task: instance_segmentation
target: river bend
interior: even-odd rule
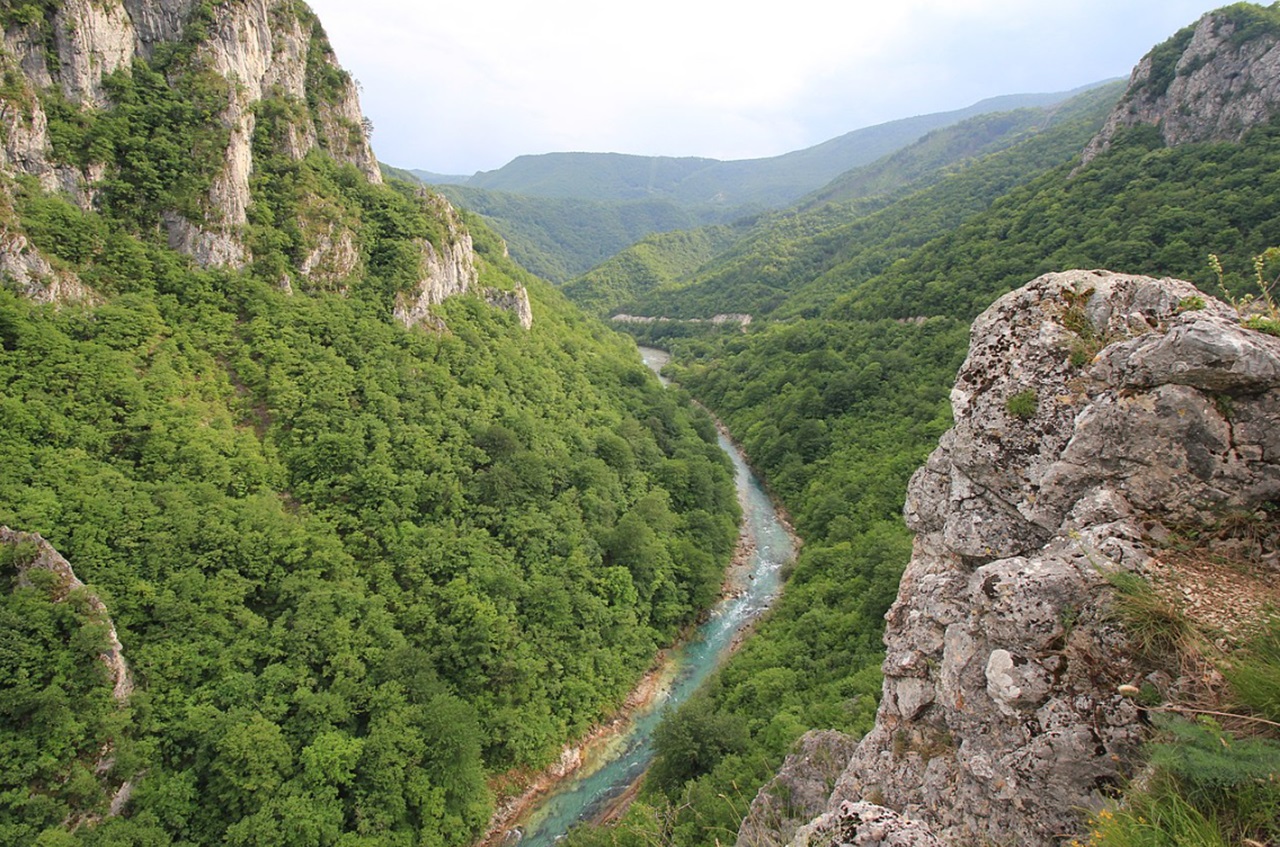
[[[623,728],[601,743],[592,745],[581,767],[565,779],[523,817],[508,843],[519,840],[520,847],[548,847],[578,822],[598,820],[638,781],[653,758],[651,736],[663,713],[685,701],[728,655],[742,631],[773,603],[781,587],[783,566],[793,558],[796,546],[788,528],[735,445],[722,432],[718,442],[733,461],[737,490],[743,510],[743,547],[749,554],[744,565],[732,569],[726,597],[714,606],[707,621],[686,642],[672,649],[660,671],[659,693],[634,711]],[[664,351],[641,347],[641,355],[647,365],[657,373],[670,358]]]

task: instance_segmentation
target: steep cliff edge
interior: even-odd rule
[[[353,79],[340,67],[317,17],[303,4],[284,0],[104,0],[70,0],[1,10],[0,73],[0,236],[7,248],[0,260],[0,275],[28,297],[42,302],[95,301],[100,297],[76,275],[78,261],[59,262],[57,244],[38,243],[24,227],[22,202],[40,192],[65,199],[85,213],[98,213],[140,239],[159,241],[193,259],[200,267],[254,271],[286,290],[347,292],[390,258],[379,240],[416,236],[417,277],[396,280],[399,292],[416,291],[396,313],[406,324],[422,323],[425,308],[455,294],[470,293],[515,312],[524,326],[531,318],[523,289],[498,295],[479,287],[470,237],[447,202],[437,196],[410,198],[418,211],[436,219],[432,231],[411,233],[384,218],[389,199],[378,199],[360,187],[382,185]]]
[[[1167,146],[1206,141],[1239,141],[1249,129],[1270,120],[1280,103],[1280,10],[1241,3],[1209,13],[1148,53],[1133,70],[1128,91],[1083,154],[1085,164],[1110,146],[1121,130],[1141,126],[1156,127]]]
[[[295,159],[319,148],[339,162],[352,163],[370,182],[381,182],[380,171],[368,143],[353,80],[339,67],[318,20],[301,4],[248,0],[215,4],[176,0],[115,0],[105,3],[71,0],[50,6],[41,17],[32,13],[33,6],[9,13],[5,22],[6,66],[20,68],[28,90],[22,98],[24,108],[6,110],[4,155],[0,163],[40,179],[45,188],[71,190],[86,207],[92,204],[92,186],[105,175],[98,162],[59,162],[48,134],[48,116],[37,92],[63,98],[81,112],[114,106],[107,81],[115,72],[128,72],[136,59],[168,65],[171,74],[211,71],[227,82],[215,119],[226,137],[225,152],[196,216],[171,210],[163,219],[172,246],[192,255],[203,265],[243,266],[249,258],[239,230],[247,223],[257,105],[270,96],[302,105],[292,131],[280,144]]]
[[[1196,687],[1196,678],[1167,673],[1137,646],[1116,613],[1116,574],[1134,574],[1158,586],[1178,570],[1159,543],[1174,526],[1188,532],[1213,526],[1229,515],[1252,515],[1280,498],[1280,339],[1241,327],[1234,309],[1199,294],[1190,283],[1089,271],[1046,275],[1001,298],[973,324],[970,349],[952,393],[955,423],[909,486],[905,513],[917,540],[887,622],[883,696],[875,729],[864,738],[837,784],[827,813],[799,830],[794,843],[1009,843],[1051,845],[1080,828],[1082,810],[1094,808],[1137,768],[1148,723],[1144,711],[1120,686],[1147,686],[1167,699]],[[1261,560],[1271,580],[1280,572],[1273,551]]]

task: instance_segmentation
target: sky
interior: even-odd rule
[[[496,169],[521,154],[579,151],[734,159],[764,157],[801,149],[863,127],[916,115],[956,109],[1001,94],[1063,91],[1110,78],[1126,77],[1145,52],[1226,0],[881,0],[792,0],[771,4],[718,0],[647,0],[627,3],[604,0],[309,0],[325,27],[340,62],[360,83],[363,110],[374,126],[373,145],[379,160],[398,167],[461,175]]]

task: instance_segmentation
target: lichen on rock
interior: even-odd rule
[[[1280,498],[1280,339],[1243,328],[1231,307],[1206,297],[1204,308],[1185,312],[1180,305],[1199,293],[1190,283],[1089,270],[1046,275],[1000,299],[973,323],[970,349],[952,392],[955,424],[910,483],[904,514],[916,537],[913,556],[887,619],[883,696],[875,728],[862,741],[836,787],[826,817],[795,843],[896,843],[848,840],[867,818],[848,804],[871,800],[948,844],[1005,843],[1053,846],[1134,771],[1147,729],[1139,706],[1117,689],[1146,681],[1154,669],[1115,616],[1111,576],[1121,571],[1149,579],[1160,570],[1161,550],[1150,529],[1164,525],[1205,526],[1231,511],[1252,510]],[[1027,390],[1039,399],[1030,415],[1010,414],[1007,398]],[[907,824],[894,816],[876,818],[877,831],[891,836]]]

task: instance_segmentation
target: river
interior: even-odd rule
[[[722,432],[718,442],[733,461],[739,498],[743,508],[746,561],[731,569],[726,594],[688,641],[670,650],[659,672],[659,692],[635,709],[622,729],[588,748],[582,765],[519,820],[520,847],[548,847],[577,822],[600,820],[641,777],[652,759],[651,734],[665,712],[685,701],[732,650],[739,634],[773,602],[781,587],[783,566],[793,558],[796,549],[791,533],[734,444]],[[645,364],[657,373],[669,359],[668,353],[650,348],[640,348]]]

